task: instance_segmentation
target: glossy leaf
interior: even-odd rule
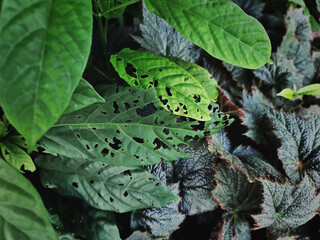
[[[58,238],[49,220],[49,216],[38,193],[31,183],[12,167],[1,159],[0,160],[0,183],[1,187],[0,202],[0,239],[13,240],[17,239],[30,240],[41,240],[45,239],[50,240],[57,240]]]
[[[91,4],[91,0],[72,0],[67,2],[63,0],[14,0],[3,0],[0,18],[0,103],[7,117],[12,125],[26,138],[29,152],[33,149],[36,143],[60,117],[66,108],[86,66],[91,44],[92,20]]]
[[[292,100],[296,99],[295,98],[295,93],[292,89],[288,88],[285,89],[284,89],[279,93],[276,95],[279,96]]]
[[[180,145],[188,144],[195,138],[200,138],[204,136],[204,131],[210,131],[213,133],[218,131],[231,121],[229,119],[223,120],[221,115],[216,111],[212,116],[212,121],[206,122],[202,131],[194,131],[193,128],[201,123],[188,120],[182,120],[166,111],[161,109],[160,102],[156,96],[156,92],[151,90],[117,87],[113,85],[105,85],[101,91],[101,95],[105,97],[106,103],[93,105],[78,112],[64,116],[41,140],[41,145],[47,152],[54,153],[71,158],[84,158],[93,161],[100,161],[114,165],[151,165],[159,163],[161,159],[167,161],[176,160],[180,157],[187,157]],[[214,121],[216,124],[213,128],[211,126]]]
[[[92,104],[97,103],[102,103],[106,101],[94,90],[94,89],[86,80],[82,79],[81,79],[77,87],[74,92],[67,108],[64,112],[64,114],[66,114],[74,112],[84,108]]]
[[[208,108],[210,101],[215,101],[218,95],[216,80],[210,78],[210,74],[205,70],[195,64],[184,62],[181,60],[177,63],[172,60],[147,52],[140,52],[128,49],[124,49],[119,53],[112,56],[110,60],[120,77],[124,79],[129,85],[139,88],[150,89],[155,89],[162,103],[168,110],[172,110],[175,114],[205,121],[210,119],[210,112]],[[200,75],[205,78],[199,79],[194,75]],[[189,67],[192,72],[188,71]]]
[[[263,228],[272,225],[279,229],[294,228],[304,224],[316,215],[316,211],[319,206],[320,200],[320,195],[316,195],[315,190],[308,178],[306,176],[301,183],[297,187],[288,183],[284,184],[281,184],[264,180],[261,180],[264,190],[264,203],[262,204],[263,210],[262,214],[254,216],[256,223],[256,228]]]
[[[141,208],[154,207],[161,207],[171,200],[175,200],[176,198],[167,187],[145,170],[140,168],[108,165],[100,162],[94,162],[83,159],[70,159],[62,157],[47,156],[39,156],[36,160],[37,165],[41,168],[41,180],[43,185],[47,187],[56,189],[60,194],[74,197],[82,199],[93,207],[104,210],[119,212],[126,212]]]
[[[267,62],[270,62],[271,46],[269,38],[262,25],[254,18],[245,14],[237,5],[228,0],[206,0],[196,1],[188,0],[184,1],[174,0],[146,0],[146,5],[149,10],[167,21],[186,38],[206,51],[213,56],[221,60],[237,66],[253,69],[260,67]]]
[[[311,84],[309,85],[299,89],[298,91],[297,89],[297,94],[302,96],[305,95],[316,95],[320,94],[320,84]]]

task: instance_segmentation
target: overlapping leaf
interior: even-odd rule
[[[49,216],[42,202],[41,198],[36,190],[29,181],[22,176],[19,172],[5,162],[0,157],[0,183],[1,187],[0,202],[0,239],[13,239],[36,240],[41,240],[45,239],[50,240],[57,240],[57,236],[49,220]]]
[[[271,225],[279,229],[295,228],[305,223],[315,216],[317,208],[319,207],[320,199],[320,195],[316,195],[315,190],[308,178],[306,176],[301,183],[297,187],[288,183],[284,184],[281,184],[264,180],[261,180],[264,190],[264,197],[263,210],[262,214],[254,216],[257,226],[255,227],[260,228],[267,227]]]
[[[224,221],[223,225],[219,234],[219,239],[224,240],[242,240],[244,239],[249,240],[251,239],[250,226],[249,222],[239,218],[235,217],[231,215],[225,215],[223,221]]]
[[[269,39],[262,25],[255,19],[247,15],[235,4],[230,1],[222,0],[205,0],[197,1],[187,0],[183,1],[175,0],[146,0],[146,5],[149,10],[167,21],[187,39],[194,43],[205,50],[211,55],[228,63],[246,68],[257,68],[263,66],[266,62],[270,62],[271,46]]]
[[[164,185],[151,174],[141,168],[107,165],[100,162],[94,162],[83,159],[70,159],[62,157],[47,156],[39,156],[36,160],[37,165],[41,168],[41,180],[43,185],[47,187],[56,189],[60,194],[74,197],[82,199],[92,206],[98,209],[119,212],[125,212],[137,209],[151,207],[161,207],[170,201],[176,198],[165,185]]]
[[[231,0],[235,3],[246,13],[249,15],[254,16],[252,17],[258,18],[262,16],[262,12],[264,8],[265,4],[266,3],[262,3],[261,0]]]
[[[0,103],[11,124],[26,138],[29,151],[33,149],[35,144],[59,118],[67,107],[73,92],[81,79],[90,51],[92,27],[92,12],[87,10],[92,8],[91,1],[75,0],[66,2],[62,0],[14,0],[3,0],[0,18]]]
[[[212,116],[212,120],[205,123],[203,131],[195,131],[191,128],[200,124],[197,122],[186,120],[178,121],[178,118],[161,108],[160,103],[156,96],[156,92],[152,90],[146,90],[130,88],[116,87],[112,85],[105,85],[101,91],[106,101],[105,103],[93,105],[78,112],[64,116],[41,140],[41,145],[47,152],[54,153],[71,158],[82,158],[89,159],[93,161],[102,161],[114,165],[150,165],[159,163],[161,159],[168,161],[187,156],[180,147],[180,144],[187,144],[195,137],[203,137],[204,131],[212,131],[213,133],[220,130],[229,120],[223,120],[221,116],[216,111]],[[214,121],[216,125],[211,130],[211,126]]]
[[[140,52],[124,48],[121,52],[111,57],[111,62],[121,78],[128,82],[129,85],[146,89],[155,89],[162,103],[168,110],[172,110],[175,114],[205,121],[210,119],[210,112],[208,108],[210,101],[215,101],[218,95],[217,84],[207,71],[194,64],[185,62],[181,60],[170,60],[164,57],[158,56],[148,52]],[[204,78],[200,79],[196,76],[199,75]]]

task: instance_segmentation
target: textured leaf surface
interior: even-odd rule
[[[179,200],[174,200],[176,201],[172,201],[161,208],[154,208],[139,210],[134,212],[131,216],[131,226],[133,229],[144,228],[154,236],[157,237],[169,237],[170,234],[175,231],[185,218],[185,215],[181,214],[178,210],[178,206]],[[178,194],[178,185],[176,184],[170,187],[172,192],[175,194]]]
[[[250,225],[248,222],[238,218],[235,218],[229,215],[225,215],[227,216],[224,216],[224,223],[219,234],[219,240],[244,240],[242,239],[250,240],[251,238],[250,229]]]
[[[59,118],[67,107],[73,92],[78,84],[85,67],[90,50],[92,26],[92,12],[87,10],[91,8],[91,1],[73,0],[66,2],[62,0],[55,1],[51,0],[3,0],[0,19],[0,103],[10,122],[27,140],[29,150],[32,150],[35,144]]]
[[[218,95],[216,80],[210,78],[210,74],[205,70],[194,64],[188,63],[181,60],[177,63],[171,61],[167,58],[155,55],[149,52],[140,52],[128,49],[124,49],[119,53],[112,56],[110,60],[120,77],[127,81],[129,85],[146,89],[154,88],[163,105],[169,110],[172,110],[175,114],[205,121],[210,119],[208,107],[211,101],[215,101]],[[199,79],[195,75],[205,76],[205,78]],[[189,67],[191,72],[188,71]],[[205,87],[209,87],[207,90]]]
[[[179,206],[181,212],[190,215],[198,214],[209,211],[212,211],[217,208],[217,205],[213,199],[212,191],[215,186],[214,176],[213,165],[215,161],[215,157],[208,151],[206,142],[201,143],[187,148],[186,152],[189,156],[189,158],[183,158],[178,161],[172,162],[174,171],[173,172],[175,182],[179,182],[180,190],[180,195],[182,199]]]
[[[312,114],[311,118],[307,121],[300,118],[293,114],[268,110],[268,115],[274,124],[275,128],[275,133],[281,142],[281,146],[278,150],[278,155],[283,164],[286,173],[293,182],[297,182],[301,181],[304,175],[308,175],[319,187],[320,183],[320,158],[319,160],[320,152],[320,133],[319,116]]]
[[[315,216],[317,208],[319,207],[320,200],[320,196],[315,194],[315,189],[307,177],[305,177],[298,187],[288,184],[290,183],[282,184],[261,180],[264,190],[264,203],[262,204],[263,210],[262,214],[254,216],[257,224],[257,228],[263,228],[272,225],[279,229],[295,228],[305,223]]]
[[[25,170],[31,171],[32,172],[36,170],[36,168],[31,158],[26,152],[16,145],[10,142],[10,141],[5,140],[1,142],[0,143],[0,147],[2,154],[2,155],[7,162],[11,165],[18,170],[23,172]]]
[[[262,25],[255,19],[247,15],[235,4],[230,1],[224,0],[206,0],[196,1],[188,0],[184,1],[174,0],[147,0],[146,4],[149,10],[167,21],[187,39],[199,46],[213,56],[221,60],[237,66],[251,69],[260,67],[270,61],[271,47],[270,41]]]
[[[41,180],[43,185],[47,187],[56,189],[60,194],[74,197],[82,199],[92,206],[98,209],[119,212],[126,212],[141,208],[154,207],[159,207],[176,198],[167,187],[145,170],[133,167],[112,166],[99,162],[94,162],[83,159],[70,159],[61,157],[47,156],[39,156],[36,160],[37,165],[41,168]]]
[[[41,240],[45,239],[52,240],[56,240],[58,239],[54,230],[49,220],[49,216],[38,193],[31,183],[26,179],[17,171],[1,159],[0,160],[0,183],[1,187],[0,202],[0,239],[7,239]]]
[[[135,231],[135,233],[134,231],[132,235],[130,235],[130,237],[126,240],[152,240],[156,238],[154,238],[148,233],[144,233],[140,231]]]
[[[143,14],[144,20],[142,24],[140,24],[140,29],[143,37],[133,36],[133,37],[143,48],[158,55],[168,56],[172,57],[176,57],[184,60],[190,62],[195,62],[199,59],[200,51],[195,49],[195,46],[191,42],[187,40],[178,32],[170,25],[163,19],[150,12],[144,5],[143,8]]]
[[[84,108],[92,104],[97,103],[102,103],[105,101],[104,100],[94,89],[86,80],[82,79],[81,79],[77,87],[74,92],[67,108],[64,112],[64,114],[66,114],[74,112]]]
[[[159,99],[158,101],[155,91],[129,88],[116,87],[112,85],[105,85],[101,91],[101,95],[105,97],[106,102],[102,104],[97,104],[72,114],[66,115],[41,139],[41,146],[50,153],[54,153],[73,158],[82,158],[89,159],[93,161],[102,161],[114,165],[150,165],[159,163],[161,159],[168,161],[187,156],[180,147],[180,144],[187,144],[195,137],[203,138],[203,132],[210,130],[213,121],[217,124],[211,131],[214,132],[219,131],[229,120],[222,120],[223,116],[220,116],[216,111],[212,116],[213,120],[205,123],[203,131],[195,131],[191,127],[196,126],[200,123],[187,120],[178,122],[178,118],[161,108]]]

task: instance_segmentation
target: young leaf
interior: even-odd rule
[[[281,96],[290,100],[294,100],[295,98],[295,93],[292,89],[288,88],[285,89],[283,89],[279,94],[278,92],[277,96]]]
[[[270,41],[262,25],[255,19],[247,15],[235,4],[230,1],[224,0],[205,0],[197,1],[187,0],[183,1],[175,0],[146,0],[146,5],[149,10],[167,21],[186,38],[206,51],[213,56],[221,60],[237,66],[254,69],[260,67],[270,61],[271,47]]]
[[[83,159],[70,159],[62,157],[56,157],[47,155],[38,157],[36,160],[37,165],[41,168],[41,180],[43,185],[47,187],[56,189],[60,194],[74,197],[82,199],[93,207],[103,210],[119,212],[125,212],[132,211],[136,209],[151,207],[161,207],[171,200],[175,200],[176,198],[165,185],[164,185],[151,174],[140,168],[133,167],[115,166],[107,165],[100,162],[94,162]]]
[[[263,228],[272,225],[279,229],[294,228],[304,224],[316,215],[316,211],[320,203],[320,195],[315,194],[315,189],[307,177],[305,177],[301,183],[297,187],[288,183],[282,184],[265,180],[261,180],[264,190],[264,203],[262,204],[263,210],[262,214],[253,216],[256,221],[256,228]]]
[[[320,84],[313,84],[306,86],[298,90],[297,90],[296,94],[301,96],[306,95],[316,95],[320,94]]]
[[[31,158],[26,152],[16,145],[10,142],[10,141],[5,140],[1,142],[0,143],[0,147],[2,154],[2,155],[7,162],[15,168],[20,171],[23,172],[26,170],[33,172],[37,169],[36,168]]]
[[[0,19],[0,103],[10,123],[26,138],[29,152],[33,149],[36,143],[60,117],[66,108],[86,66],[91,44],[92,22],[92,12],[87,10],[92,8],[90,0],[71,0],[67,2],[63,0],[13,0],[3,0]]]
[[[213,113],[212,120],[205,123],[203,131],[195,131],[191,128],[201,123],[188,120],[182,120],[166,111],[161,109],[160,102],[156,96],[156,92],[151,90],[117,87],[113,85],[105,85],[101,91],[106,101],[105,103],[93,105],[78,112],[64,116],[41,140],[41,145],[47,152],[54,153],[71,158],[84,158],[93,161],[102,161],[114,165],[151,165],[159,163],[162,158],[166,161],[176,160],[180,157],[187,157],[180,145],[188,144],[193,138],[200,138],[204,136],[204,131],[217,132],[230,120],[223,120],[221,115],[217,112]],[[216,124],[214,128],[210,127],[214,121]]]
[[[1,159],[0,160],[0,183],[1,187],[0,202],[0,239],[12,239],[35,240],[41,240],[45,239],[50,240],[57,240],[57,236],[49,220],[49,216],[38,193],[31,183],[12,167]]]
[[[294,182],[298,182],[301,181],[304,175],[309,175],[316,185],[320,185],[319,157],[320,151],[320,131],[319,118],[316,114],[312,114],[311,118],[307,121],[300,118],[293,114],[286,113],[268,109],[267,112],[275,127],[275,133],[281,142],[281,146],[278,150],[278,155],[283,164],[284,169],[289,178]]]
[[[64,112],[64,114],[66,114],[74,112],[84,108],[95,103],[102,103],[106,101],[94,90],[94,89],[86,80],[82,79],[81,79],[77,87],[73,93],[72,97],[67,108]]]
[[[158,56],[148,52],[140,52],[128,49],[124,49],[119,53],[111,57],[111,62],[121,78],[128,82],[128,84],[135,87],[147,89],[154,88],[163,104],[168,110],[172,110],[175,114],[205,121],[210,119],[210,112],[208,108],[210,101],[215,101],[218,95],[216,80],[210,78],[210,74],[205,70],[194,64],[176,60],[171,60],[164,57]],[[200,79],[196,78],[195,75],[200,75],[205,78]],[[188,71],[189,67],[191,72]]]
[[[140,24],[140,29],[143,37],[132,36],[143,48],[157,55],[176,57],[184,60],[188,62],[195,62],[199,59],[200,51],[195,49],[195,47],[192,43],[187,40],[169,24],[166,21],[152,13],[143,5],[143,15],[144,19],[143,24]]]
[[[140,210],[135,211],[131,216],[131,228],[134,229],[144,228],[154,236],[157,237],[168,237],[173,232],[178,229],[179,225],[182,223],[186,216],[178,212],[178,206],[179,200],[175,200],[167,204],[161,208],[152,208]],[[176,184],[169,187],[174,194],[178,194],[178,185]]]

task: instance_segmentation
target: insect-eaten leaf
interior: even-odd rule
[[[93,207],[98,209],[119,212],[127,212],[142,208],[153,207],[161,207],[170,201],[178,198],[172,194],[169,189],[151,174],[144,169],[135,167],[115,166],[107,165],[100,162],[94,162],[83,159],[70,159],[62,157],[47,156],[40,156],[36,159],[36,163],[41,169],[41,178],[42,184],[46,187],[56,189],[61,195],[72,196],[83,200]]]
[[[199,120],[205,121],[210,120],[210,112],[208,108],[211,101],[214,102],[218,96],[218,86],[216,82],[207,71],[195,64],[189,63],[182,60],[175,59],[170,59],[147,52],[142,52],[128,49],[124,49],[116,55],[111,56],[111,62],[121,78],[122,78],[131,86],[147,89],[156,89],[157,95],[161,101],[163,106],[177,115],[189,117]]]
[[[182,119],[163,109],[155,91],[110,85],[104,85],[100,90],[101,95],[105,97],[106,102],[101,104],[96,104],[74,113],[63,116],[59,122],[41,139],[41,145],[47,152],[54,153],[71,158],[82,158],[89,159],[93,161],[100,161],[114,165],[151,165],[156,164],[163,160],[167,161],[176,160],[180,157],[187,157],[180,145],[188,144],[192,141],[203,137],[205,131],[214,132],[218,131],[232,121],[215,111],[211,116],[212,120],[207,122],[203,125],[199,122],[188,119]],[[197,132],[192,129],[198,126],[205,126]]]

